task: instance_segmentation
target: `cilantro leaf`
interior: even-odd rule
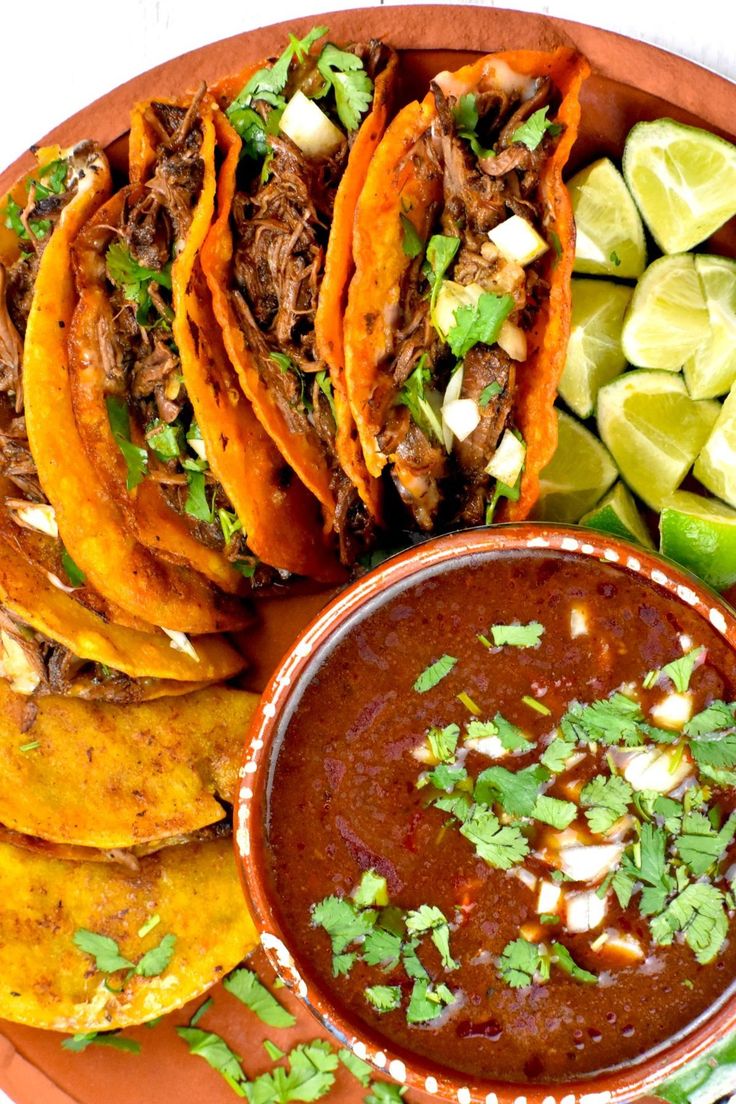
[[[710,962],[717,954],[725,940],[728,930],[728,919],[724,909],[724,894],[708,883],[691,883],[669,904],[665,911],[651,921],[650,926],[654,940],[663,945],[671,945],[675,933],[683,931],[686,941],[693,951],[698,962],[704,964]]]
[[[574,960],[568,949],[562,944],[558,942],[553,942],[551,948],[557,964],[562,970],[574,979],[587,984],[597,984],[599,976],[586,970],[578,965]]]
[[[282,1006],[264,985],[253,971],[244,966],[230,973],[223,981],[224,988],[254,1013],[262,1022],[274,1027],[281,1028],[292,1027],[296,1021],[294,1016]]]
[[[628,873],[622,869],[618,869],[614,874],[610,884],[613,889],[620,905],[623,909],[627,908],[633,894],[635,882],[634,878]]]
[[[285,1056],[285,1052],[270,1040],[266,1039],[262,1044],[268,1055],[274,1062],[278,1061]]]
[[[565,769],[566,763],[575,750],[576,744],[557,735],[546,748],[540,758],[540,763],[553,773],[562,773]]]
[[[376,1011],[383,1013],[395,1010],[400,1007],[401,1001],[401,986],[378,985],[368,987],[363,991],[366,998]]]
[[[265,155],[265,133],[261,116],[252,109],[253,101],[260,100],[281,111],[287,104],[281,95],[287,83],[290,64],[294,56],[301,62],[315,42],[327,33],[327,27],[314,27],[301,41],[291,34],[288,46],[272,66],[259,69],[254,73],[229,106],[226,113],[231,124],[243,140],[248,154],[257,154],[256,148],[261,141]],[[263,135],[263,139],[253,131],[254,127]]]
[[[147,427],[146,438],[148,445],[159,459],[165,461],[178,458],[181,454],[183,447],[183,427],[176,422],[170,424],[158,419]]]
[[[460,731],[458,725],[452,723],[442,728],[431,727],[427,734],[427,744],[432,757],[442,763],[450,763],[454,760]],[[432,670],[432,666],[421,675],[420,680]],[[413,687],[416,691],[418,681]],[[422,689],[417,692],[426,692]],[[445,676],[440,674],[440,678]]]
[[[338,116],[348,132],[357,130],[361,121],[361,116],[367,112],[371,105],[373,93],[373,83],[364,68],[361,59],[355,54],[340,50],[332,44],[327,44],[322,50],[317,63],[317,68],[327,84],[333,88]]]
[[[63,1040],[61,1045],[63,1049],[76,1053],[83,1052],[90,1045],[103,1045],[134,1054],[140,1053],[141,1047],[139,1043],[134,1040],[126,1038],[115,1032],[92,1032],[81,1032]]]
[[[338,1056],[333,1051],[329,1043],[323,1039],[296,1046],[288,1055],[289,1070],[279,1067],[254,1079],[248,1086],[247,1093],[250,1104],[288,1104],[293,1101],[309,1102],[318,1100],[330,1090],[334,1083],[334,1071],[338,1065]]]
[[[109,937],[84,929],[79,929],[74,933],[73,940],[76,947],[83,952],[94,957],[96,970],[106,973],[113,973],[126,968],[134,968],[134,963],[121,955],[116,941]]]
[[[148,474],[148,456],[145,448],[134,445],[130,438],[130,423],[127,403],[117,396],[108,395],[105,400],[110,428],[126,464],[127,470],[126,488],[129,492],[139,485]]]
[[[499,295],[489,292],[483,292],[474,306],[459,306],[454,313],[454,323],[447,332],[447,341],[453,354],[461,359],[477,344],[493,345],[496,341],[502,324],[514,308],[515,301],[512,295]]]
[[[476,854],[491,866],[505,870],[519,862],[529,853],[529,845],[519,828],[513,825],[501,826],[497,817],[488,809],[475,805],[470,810],[466,819],[460,828],[460,833],[472,843],[475,848]]]
[[[401,956],[402,940],[400,934],[381,928],[376,928],[365,936],[362,956],[364,961],[369,965],[379,965],[388,970],[396,966]]]
[[[685,735],[689,737],[703,737],[736,726],[736,702],[730,703],[720,700],[715,700],[705,709],[691,718],[685,725],[683,729]]]
[[[699,768],[708,767],[728,768],[736,766],[736,729],[723,730],[690,736],[690,750]]]
[[[247,1080],[238,1057],[219,1035],[194,1027],[177,1027],[177,1034],[187,1043],[191,1054],[199,1056],[221,1075],[236,1095],[242,1098],[247,1096],[246,1086]]]
[[[577,815],[577,807],[572,802],[544,795],[539,795],[536,800],[531,812],[532,817],[557,829],[566,829]]]
[[[503,717],[500,713],[496,713],[493,721],[485,721],[473,720],[467,725],[466,738],[475,739],[480,739],[490,736],[498,738],[504,750],[513,751],[519,750],[524,751],[530,750],[534,745],[525,735],[521,729]]]
[[[529,150],[534,150],[538,147],[546,133],[555,136],[561,132],[563,128],[558,124],[554,124],[547,120],[548,105],[535,112],[511,134],[511,141],[525,145]]]
[[[72,587],[81,587],[85,585],[86,579],[86,574],[80,570],[71,557],[65,547],[62,546],[60,556],[61,565],[63,568]]]
[[[424,272],[431,285],[430,308],[430,314],[434,325],[434,315],[437,298],[443,278],[454,258],[460,245],[460,238],[452,236],[440,235],[433,235],[429,240],[426,250],[426,261],[423,267]]]
[[[475,800],[484,805],[500,804],[506,813],[512,816],[531,816],[541,784],[549,779],[549,772],[540,764],[533,764],[523,769],[513,772],[499,766],[488,767],[477,776],[474,792]]]
[[[333,384],[326,369],[315,373],[315,380],[319,389],[327,400],[335,424],[337,427],[338,420],[334,397],[334,391]]]
[[[650,688],[662,677],[668,678],[674,685],[677,692],[683,693],[688,690],[692,674],[707,650],[701,646],[692,650],[683,656],[665,665],[661,669],[649,672],[645,679],[643,684],[645,688]]]
[[[426,394],[426,389],[431,377],[431,373],[427,363],[427,357],[424,353],[418,361],[417,366],[404,383],[395,400],[395,405],[403,405],[408,408],[414,421],[429,439],[436,438],[441,444],[444,440],[440,416],[438,412],[439,404],[435,407]]]
[[[455,999],[450,989],[444,984],[434,985],[427,979],[415,980],[406,1014],[407,1022],[411,1024],[427,1022],[435,1019],[443,1012],[445,1007],[454,1003]]]
[[[478,138],[476,131],[479,118],[476,103],[476,96],[472,93],[467,93],[460,97],[453,111],[453,115],[459,136],[467,141],[473,151],[479,159],[489,158],[495,156],[494,150],[483,148]]]
[[[209,997],[196,1009],[189,1022],[189,1026],[192,1027],[196,1026],[206,1013],[214,1004],[213,998]],[[150,1023],[146,1026],[151,1026],[151,1021]]]
[[[365,1089],[369,1085],[372,1075],[372,1067],[352,1052],[346,1048],[341,1048],[338,1052],[338,1058],[349,1071],[360,1083]]]
[[[467,771],[464,767],[457,765],[449,765],[441,762],[438,766],[428,773],[427,778],[430,783],[437,789],[448,791],[452,791],[458,783],[465,781],[468,778]]]
[[[533,621],[525,625],[517,624],[504,625],[500,624],[491,626],[491,630],[494,646],[513,646],[522,648],[535,647],[539,644],[545,631],[544,627],[538,621]]]
[[[352,895],[356,908],[368,908],[375,905],[384,906],[388,904],[388,893],[386,879],[371,868],[362,873],[359,885]]]
[[[483,389],[478,400],[478,405],[482,408],[488,407],[491,399],[501,394],[504,390],[502,386],[499,382],[494,380]]]
[[[365,1104],[402,1104],[403,1098],[407,1090],[406,1086],[400,1086],[396,1083],[382,1082],[373,1082],[370,1087],[372,1091],[364,1099]]]
[[[736,814],[732,815],[719,831],[715,831],[708,817],[699,812],[689,812],[683,817],[681,831],[676,843],[678,853],[690,871],[697,877],[706,873],[709,869],[724,852],[736,833]]]
[[[512,988],[525,988],[532,985],[541,960],[541,952],[537,944],[529,942],[521,937],[508,943],[501,954],[498,966],[502,980]]]
[[[149,268],[138,263],[132,255],[129,249],[120,242],[115,242],[109,246],[106,255],[106,264],[108,277],[122,292],[126,300],[137,305],[136,319],[141,326],[147,323],[152,301],[149,291],[151,282],[170,291],[172,287],[170,262],[160,270]]]
[[[667,865],[665,856],[666,836],[662,829],[651,824],[644,824],[641,829],[639,839],[632,849],[633,854],[625,853],[622,863],[623,872],[635,881],[641,881],[646,887],[642,893],[639,907],[643,915],[649,915],[661,911],[668,895],[674,887],[672,878],[667,871]]]
[[[413,689],[418,693],[425,693],[432,689],[443,679],[447,676],[457,663],[457,659],[447,654],[445,654],[425,668],[417,678],[413,685]]]
[[[461,793],[439,798],[433,802],[434,806],[442,811],[449,813],[457,819],[463,822],[468,818],[472,803],[468,794]]]
[[[413,224],[406,214],[401,213],[400,218],[402,233],[402,246],[405,257],[414,258],[420,255],[424,248],[424,243]]]
[[[437,906],[422,905],[418,909],[409,911],[406,916],[405,920],[407,931],[410,935],[418,935],[429,932],[434,943],[441,956],[443,968],[448,971],[458,968],[458,964],[451,956],[449,946],[449,924],[442,911]]]
[[[626,811],[633,798],[633,789],[624,778],[616,775],[610,776],[598,775],[582,789],[580,797],[581,803],[586,809],[585,815],[591,831],[597,834],[605,833]]]
[[[333,955],[333,972],[337,977],[339,973],[345,973],[352,966],[355,956],[343,957],[343,953],[351,943],[364,937],[373,930],[377,916],[374,910],[358,910],[352,902],[336,896],[329,896],[312,907],[312,925],[323,927],[331,939]]]
[[[163,936],[158,945],[152,948],[143,955],[135,967],[135,974],[144,977],[153,977],[162,974],[168,967],[174,954],[176,943],[176,936],[170,933]]]
[[[638,703],[618,692],[614,692],[608,699],[597,701],[585,706],[575,703],[567,712],[561,722],[564,736],[573,736],[576,742],[596,741],[609,745],[621,743],[627,746],[638,746],[642,741],[640,727],[644,718]]]
[[[207,524],[213,523],[215,519],[215,494],[214,487],[212,502],[207,501],[207,482],[204,472],[199,470],[192,470],[191,468],[186,471],[188,487],[187,497],[185,501],[185,510],[188,515]]]

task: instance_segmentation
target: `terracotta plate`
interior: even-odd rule
[[[382,36],[403,51],[401,70],[403,99],[424,94],[429,77],[440,70],[465,64],[474,54],[509,48],[551,49],[559,45],[574,45],[591,60],[593,75],[583,89],[581,134],[571,159],[573,170],[600,155],[620,156],[625,135],[635,122],[664,115],[705,127],[732,140],[736,113],[736,87],[724,78],[651,46],[612,33],[538,15],[489,8],[446,6],[414,6],[366,9],[304,19],[244,34],[201,48],[135,78],[83,110],[43,139],[64,144],[89,136],[108,146],[114,164],[124,172],[129,108],[135,100],[149,96],[177,95],[203,80],[213,80],[281,49],[288,30],[303,34],[317,22],[328,24],[333,39],[356,40]],[[0,1026],[0,1086],[18,1104],[232,1104],[234,1093],[201,1059],[191,1058],[173,1028],[189,1019],[194,1009],[188,1007],[152,1029],[140,1028],[124,1033],[140,1041],[143,1051],[135,1056],[98,1046],[78,1055],[61,1051],[60,1036],[5,1023]],[[260,1042],[267,1037],[285,1049],[323,1033],[306,1012],[298,1011],[298,1027],[287,1032],[265,1027],[231,996],[218,989],[213,1007],[200,1026],[222,1034],[242,1059],[251,1076],[271,1066]],[[251,687],[259,690],[289,642],[328,598],[326,593],[261,604],[261,625],[246,645],[252,658]],[[343,1069],[330,1100],[358,1104],[366,1094]],[[0,195],[33,163],[30,153],[0,174]],[[713,249],[733,254],[736,246],[736,227],[733,222],[714,238]],[[282,1000],[297,1012],[293,1000],[282,992]],[[256,957],[254,965],[266,971],[265,964]],[[420,1094],[410,1095],[419,1104]]]

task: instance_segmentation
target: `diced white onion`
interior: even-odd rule
[[[558,908],[562,892],[559,886],[552,882],[542,880],[539,884],[539,888],[537,904],[537,910],[538,914],[549,914],[556,913]]]
[[[161,626],[163,632],[169,637],[171,642],[170,646],[175,650],[179,651],[187,655],[196,662],[199,662],[199,657],[195,649],[187,635],[181,631],[171,630]]]
[[[28,505],[14,508],[13,512],[23,524],[58,540],[59,532],[54,507],[48,504],[38,503],[28,503]]]
[[[485,470],[487,474],[509,486],[514,486],[524,466],[526,451],[526,446],[511,430],[506,429],[496,450]]]
[[[592,943],[592,949],[602,952],[608,957],[615,958],[623,964],[630,964],[644,959],[645,955],[642,945],[635,936],[607,928],[605,943],[598,946]]]
[[[193,452],[197,455],[199,459],[205,462],[208,462],[206,451],[205,442],[200,438],[189,438],[188,443]]]
[[[573,846],[562,849],[559,854],[559,866],[568,877],[577,882],[585,882],[594,884],[602,880],[620,859],[624,849],[623,844],[614,844]]]
[[[489,239],[494,243],[505,258],[524,266],[539,258],[548,250],[548,246],[528,220],[518,215],[513,215],[488,232]]]
[[[572,933],[579,933],[591,931],[600,926],[606,914],[606,899],[601,899],[595,891],[568,894],[565,901],[566,913],[566,928]]]
[[[515,876],[528,888],[533,892],[536,887],[537,879],[535,875],[524,867],[514,867],[512,871]]]
[[[455,314],[458,309],[464,307],[470,307],[475,308],[484,290],[479,284],[462,285],[446,278],[441,285],[437,297],[434,313],[434,319],[435,325],[443,340],[455,324]]]
[[[290,138],[302,151],[306,156],[312,158],[327,157],[334,153],[345,141],[345,136],[314,100],[309,99],[302,91],[297,90],[287,105],[279,123],[280,130]]]
[[[501,349],[505,351],[510,358],[522,362],[527,359],[527,337],[525,332],[517,325],[506,319],[501,326],[496,340]]]
[[[463,746],[468,749],[474,751],[491,759],[498,759],[510,754],[497,736],[488,736],[466,739]]]
[[[56,574],[47,571],[46,574],[49,581],[53,586],[65,593],[72,593],[78,588],[66,585]]]
[[[667,794],[676,789],[692,772],[690,761],[680,748],[668,747],[664,748],[652,748],[637,750],[627,754],[623,774],[626,781],[637,791],[653,790],[661,794]]]
[[[444,404],[442,408],[442,415],[443,425],[447,427],[458,441],[462,442],[477,428],[481,417],[478,405],[473,399],[466,398],[464,399],[456,399]]]
[[[443,405],[459,399],[461,396],[464,374],[464,366],[462,361],[459,366],[453,373],[449,381],[444,394]]]
[[[570,621],[570,632],[573,639],[577,638],[583,635],[587,635],[589,630],[589,626],[587,610],[578,606],[571,608]]]
[[[30,662],[26,653],[17,640],[4,631],[0,631],[0,677],[4,677],[9,681],[11,690],[18,694],[31,695],[40,683],[40,674]]]
[[[669,729],[680,730],[691,719],[693,711],[693,702],[691,694],[673,692],[668,694],[652,707],[651,714],[656,724]]]

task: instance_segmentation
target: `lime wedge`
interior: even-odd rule
[[[573,279],[572,284],[572,316],[565,368],[559,384],[559,394],[578,417],[585,418],[592,414],[599,389],[622,372],[627,365],[621,346],[621,333],[624,314],[632,295],[632,288],[608,281],[588,279]]]
[[[654,544],[632,496],[623,483],[619,481],[591,511],[584,515],[580,520],[581,525],[606,533],[610,533],[652,548]]]
[[[711,398],[726,394],[736,380],[736,261],[728,258],[698,254],[695,258],[695,266],[702,284],[709,316],[710,328],[710,338],[697,349],[684,365],[684,376],[692,398]]]
[[[624,353],[631,364],[641,367],[678,371],[684,363],[710,336],[708,308],[692,254],[683,254],[659,258],[650,265],[636,286],[623,326],[622,341]]]
[[[602,158],[574,175],[568,184],[576,225],[576,242],[574,272],[599,275],[615,275],[621,278],[637,278],[643,271],[646,264],[646,246],[641,218],[622,176],[610,160]]]
[[[665,118],[635,125],[627,137],[623,158],[624,177],[648,228],[664,253],[676,253],[688,250],[703,241],[736,212],[736,146],[706,131]]]
[[[690,570],[716,589],[725,589],[736,583],[736,512],[721,502],[680,490],[664,503],[660,520],[661,552]]]
[[[694,470],[695,477],[711,492],[736,508],[736,388],[734,388],[724,402],[717,420],[697,459]]]
[[[533,515],[538,520],[574,523],[599,500],[616,478],[617,472],[608,452],[595,436],[572,417],[558,410],[558,444],[554,456],[540,475],[540,496]]]
[[[597,415],[598,429],[629,487],[651,507],[658,510],[664,501],[676,490],[709,436],[720,410],[718,403],[706,400],[692,401],[681,377],[667,372],[647,371],[630,371],[601,389],[598,398]]]

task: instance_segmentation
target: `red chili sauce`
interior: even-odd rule
[[[353,624],[302,678],[301,695],[276,744],[267,809],[267,862],[282,927],[307,978],[316,980],[343,1011],[400,1050],[414,1052],[437,1064],[479,1076],[530,1082],[575,1077],[625,1064],[664,1044],[724,997],[736,974],[736,941],[731,930],[734,846],[727,818],[736,802],[731,786],[702,777],[679,714],[694,716],[715,700],[731,703],[736,683],[736,656],[698,614],[645,581],[604,563],[542,550],[484,557],[395,590]],[[615,690],[641,707],[630,743],[585,740],[585,726],[569,762],[538,785],[569,827],[558,829],[530,816],[509,815],[487,792],[483,815],[493,814],[528,853],[506,871],[488,863],[460,830],[464,822],[434,803],[460,793],[470,805],[478,775],[492,766],[515,772],[539,762],[571,704],[605,701]],[[406,1020],[415,981],[403,959],[379,965],[366,964],[362,936],[342,947],[344,973],[334,977],[330,934],[313,920],[312,907],[332,896],[345,900],[362,922],[385,924],[407,942],[406,915],[427,905],[442,910],[454,968],[449,969],[429,931],[414,938],[414,948],[431,994],[443,985],[435,1017],[415,1024]],[[666,937],[668,911],[654,939],[652,907],[661,915],[690,882],[704,887],[723,918],[689,934],[708,962],[700,964],[686,938],[693,915]],[[464,746],[470,722],[491,720],[498,714],[520,730],[533,747],[492,756]],[[440,790],[426,779],[437,762],[428,751],[427,732],[453,724],[460,730],[451,763],[468,777],[458,790]],[[601,821],[616,820],[606,834],[593,832],[580,796],[594,778],[615,775],[627,808],[621,818],[603,811]],[[544,628],[536,646],[493,646],[492,627],[536,623]],[[350,902],[368,870],[384,878],[391,911],[380,894],[371,916]],[[651,867],[651,845],[659,840],[664,875],[642,908],[643,881],[630,872]],[[518,947],[502,972],[504,950],[520,939],[532,944],[533,977],[513,972]],[[413,688],[418,676],[445,654],[457,660],[448,673],[423,694]],[[601,873],[571,862],[593,852],[564,850],[613,844]],[[631,899],[625,907],[605,878],[628,862]],[[713,860],[707,872],[693,873],[709,863],[691,847],[698,830],[706,836]],[[560,944],[588,979],[581,981],[560,967]],[[540,922],[541,883],[556,887],[561,898],[550,907],[550,889]],[[636,750],[670,757],[647,764],[630,767]],[[375,987],[390,1010],[379,1012],[366,997],[366,989]],[[662,666],[689,655],[689,670],[661,673]],[[725,721],[714,739],[734,759]],[[688,814],[689,849],[679,842],[678,826]],[[667,788],[672,805],[652,806]],[[678,695],[674,681],[686,678],[687,690]],[[687,893],[699,908],[702,888]],[[654,726],[655,743],[640,724]]]

